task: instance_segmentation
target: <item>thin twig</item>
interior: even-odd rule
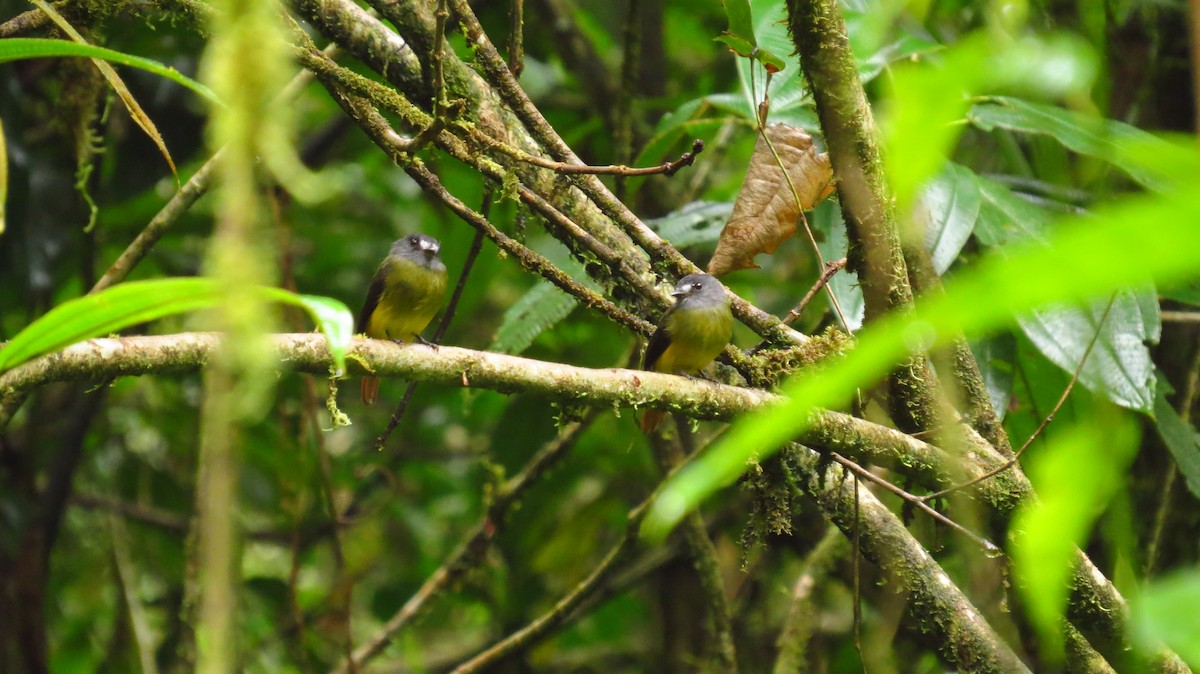
[[[1095,332],[1091,338],[1071,378],[1060,397],[1050,412],[1015,454],[1003,464],[996,468],[967,482],[951,486],[934,493],[920,497],[921,502],[927,502],[947,495],[958,490],[975,485],[1011,468],[1018,463],[1021,456],[1051,422],[1064,404],[1076,384],[1089,357],[1102,332],[1103,327],[1114,304],[1117,296],[1115,292],[1110,297],[1099,321]]]
[[[524,68],[523,36],[524,16],[524,0],[512,0],[510,12],[511,18],[507,60],[508,67],[514,78],[519,78]]]
[[[833,452],[831,456],[835,461],[855,474],[880,486],[898,496],[905,501],[913,505],[932,518],[968,538],[989,554],[997,554],[1001,552],[998,546],[970,531],[961,525],[929,506],[922,497],[914,495],[867,470],[853,461]]]
[[[1200,312],[1174,311],[1161,311],[1160,315],[1163,322],[1192,323],[1200,323]]]
[[[558,173],[577,175],[584,174],[630,176],[641,176],[661,174],[668,176],[673,175],[685,166],[691,166],[704,148],[704,141],[695,138],[690,151],[683,153],[679,158],[656,166],[640,167],[632,167],[624,165],[615,165],[595,166],[582,164],[561,162],[528,154],[514,148],[509,148],[516,159],[543,168],[549,169]]]
[[[826,286],[835,274],[847,266],[847,258],[843,258],[825,263],[823,272],[815,284],[809,289],[796,306],[783,318],[783,322],[789,325],[800,317],[817,292]]]

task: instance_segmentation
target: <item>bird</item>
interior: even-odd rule
[[[363,306],[357,317],[355,332],[371,338],[410,343],[416,341],[427,343],[420,333],[425,329],[444,302],[447,284],[447,270],[439,256],[440,244],[436,238],[422,234],[412,234],[394,242],[371,282]],[[361,392],[363,403],[372,405],[378,397],[379,379],[373,376],[367,376],[362,379]]]
[[[732,335],[733,320],[729,300],[721,283],[711,275],[699,273],[686,276],[679,280],[672,295],[676,303],[667,311],[647,345],[643,363],[643,370],[688,376],[701,370],[711,363],[729,342]],[[648,410],[642,415],[641,430],[647,433],[652,431],[666,414],[660,410]]]

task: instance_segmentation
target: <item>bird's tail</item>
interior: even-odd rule
[[[651,433],[666,415],[666,412],[661,410],[648,410],[643,413],[640,424],[640,427],[643,433]]]
[[[373,405],[378,397],[380,382],[379,377],[369,376],[363,376],[361,383],[361,393],[362,401],[367,405]]]

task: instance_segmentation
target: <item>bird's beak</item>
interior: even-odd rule
[[[429,253],[436,254],[438,253],[440,246],[435,242],[423,240],[420,243],[421,249]]]
[[[676,290],[671,293],[671,296],[675,298],[679,298],[684,296],[688,294],[686,291],[682,291]]]

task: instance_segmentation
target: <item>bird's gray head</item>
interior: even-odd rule
[[[440,243],[433,237],[422,234],[412,234],[394,242],[389,254],[429,268],[438,269],[444,269],[444,265],[439,257]]]
[[[728,300],[723,285],[714,277],[707,274],[698,273],[683,277],[678,283],[672,295],[676,300],[676,308],[702,308],[722,304],[727,304]]]

